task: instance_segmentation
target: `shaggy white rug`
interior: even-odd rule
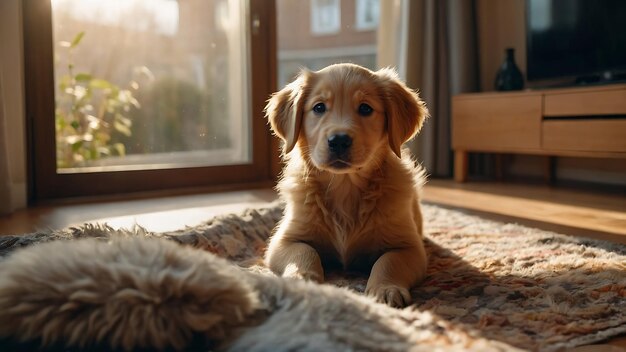
[[[428,204],[424,208],[430,264],[427,280],[412,291],[414,305],[402,311],[389,308],[362,296],[367,275],[356,273],[332,273],[326,286],[277,278],[259,265],[268,235],[281,215],[281,207],[277,205],[213,219],[205,224],[171,233],[149,233],[139,228],[121,232],[105,227],[91,226],[0,238],[0,303],[0,335],[11,348],[29,348],[43,343],[54,348],[148,349],[253,350],[259,351],[294,350],[505,350],[511,349],[552,350],[592,343],[626,332],[626,246],[579,239],[519,226],[494,222]],[[27,245],[29,249],[9,253]]]

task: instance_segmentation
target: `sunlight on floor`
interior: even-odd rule
[[[129,229],[135,226],[140,226],[151,232],[164,232],[180,230],[186,227],[191,227],[196,226],[211,219],[216,216],[233,213],[239,213],[249,208],[262,206],[269,204],[266,202],[248,202],[244,203],[239,203],[206,207],[185,208],[181,209],[146,213],[97,219],[88,222],[93,223],[105,223],[116,229]],[[78,226],[83,223],[76,223],[71,226]]]
[[[41,230],[65,228],[69,226],[77,226],[87,223],[106,223],[115,228],[131,228],[138,225],[155,232],[183,229],[187,226],[195,226],[218,215],[233,213],[239,213],[248,208],[265,206],[278,199],[275,191],[271,189],[256,189],[254,190],[238,191],[204,194],[203,193],[156,198],[134,199],[116,201],[43,206],[20,210],[7,217],[0,217],[0,235],[26,233]]]

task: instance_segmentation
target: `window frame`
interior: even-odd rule
[[[80,173],[57,173],[54,116],[55,105],[52,10],[50,0],[23,0],[24,70],[28,152],[29,198],[31,202],[63,198],[101,196],[128,193],[163,191],[182,193],[186,190],[238,189],[271,185],[279,170],[278,143],[272,136],[265,120],[263,110],[267,99],[276,89],[276,23],[275,0],[248,0],[249,57],[251,78],[250,111],[251,116],[252,160],[251,164],[146,170]]]

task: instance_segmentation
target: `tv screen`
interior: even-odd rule
[[[608,78],[626,72],[626,0],[527,0],[527,77],[529,81],[557,78],[583,78],[588,77],[592,80],[596,77]]]

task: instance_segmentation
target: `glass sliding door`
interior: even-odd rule
[[[249,104],[250,83],[246,10],[244,2],[237,0],[52,0],[55,94],[56,172],[65,173],[245,164],[251,161],[251,142]]]
[[[262,116],[263,103],[274,89],[275,63],[269,49],[273,44],[273,1],[247,0],[25,0],[24,14],[27,96],[33,141],[31,173],[36,180],[31,191],[36,199],[50,198],[255,182],[270,179],[270,136]]]

